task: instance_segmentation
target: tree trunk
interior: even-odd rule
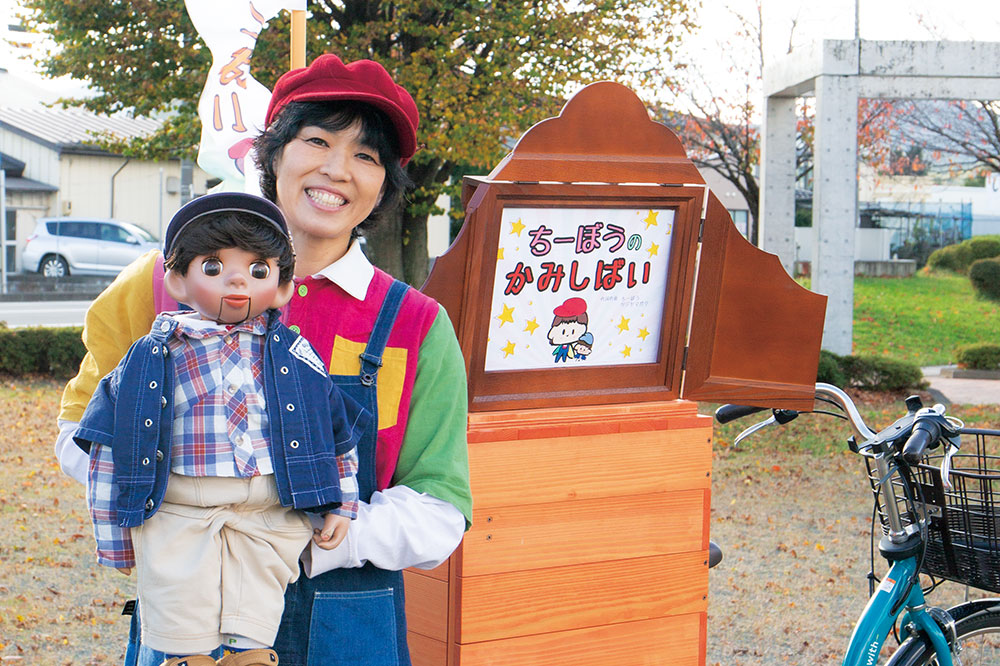
[[[754,187],[751,196],[746,197],[748,200],[748,210],[749,214],[748,227],[748,241],[752,244],[759,247],[758,241],[759,239],[759,198],[756,187]]]
[[[450,173],[450,165],[438,158],[428,163],[411,162],[408,167],[408,173],[416,188],[405,198],[403,208],[387,216],[372,229],[365,232],[368,243],[368,255],[371,262],[383,270],[417,288],[421,287],[429,272],[429,261],[427,247],[427,223],[429,212],[440,188],[438,179],[447,180]]]
[[[403,274],[407,283],[417,288],[421,287],[428,274],[430,265],[427,246],[427,215],[412,216],[405,210],[402,215],[402,240],[401,247]]]
[[[364,235],[367,241],[366,251],[370,260],[374,265],[399,279],[405,279],[403,256],[403,247],[401,242],[402,234],[402,222],[403,212],[398,210],[388,214],[371,229],[365,231]]]

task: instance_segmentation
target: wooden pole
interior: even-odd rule
[[[303,10],[292,10],[290,45],[290,69],[294,70],[306,66],[306,12]]]

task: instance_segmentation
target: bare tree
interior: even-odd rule
[[[732,84],[711,89],[703,83],[707,79],[696,65],[689,67],[686,76],[669,87],[677,107],[663,112],[663,121],[677,132],[696,166],[713,170],[729,181],[746,200],[749,208],[748,234],[750,242],[757,243],[759,188],[756,172],[760,148],[760,129],[757,120],[764,57],[763,48],[763,23],[761,0],[756,0],[749,16],[730,10],[741,27],[730,37],[727,45],[720,45],[719,54],[728,59]],[[752,58],[741,57],[746,52],[752,52]],[[732,47],[741,44],[745,49]]]
[[[923,146],[924,150],[931,151],[939,160],[942,156],[952,165],[963,168],[981,167],[993,171],[1000,172],[1000,102],[996,101],[909,101],[900,104],[901,110],[899,125],[902,137],[910,143]]]

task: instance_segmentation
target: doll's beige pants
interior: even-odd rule
[[[161,508],[140,527],[132,528],[143,644],[166,653],[185,655],[209,651],[221,644],[223,634],[241,635],[272,646],[283,610],[285,588],[299,576],[299,557],[312,536],[312,527],[304,513],[281,506],[273,475],[244,478],[214,477],[193,477],[171,474]]]

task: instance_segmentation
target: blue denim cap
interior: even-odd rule
[[[163,256],[169,257],[176,239],[183,229],[196,220],[210,214],[233,212],[253,215],[276,229],[284,238],[289,239],[289,234],[285,220],[279,208],[267,199],[250,194],[235,192],[222,192],[205,195],[195,199],[181,207],[174,215],[168,225],[164,238]]]

